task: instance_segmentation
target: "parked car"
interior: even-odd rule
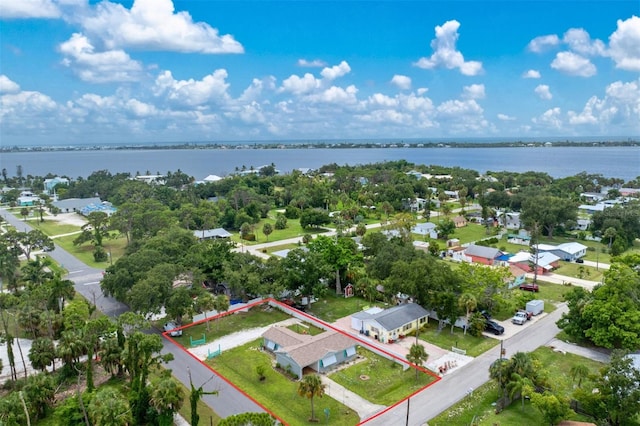
[[[520,325],[522,325],[532,318],[532,313],[523,310],[519,310],[514,316],[511,321],[515,324]]]
[[[583,264],[584,262],[584,260],[580,258],[576,258],[578,259],[575,259],[575,263]]]
[[[170,337],[177,337],[182,336],[182,330],[178,329],[177,330],[177,325],[173,322],[168,322],[164,324],[163,328],[165,332],[169,332]]]
[[[492,320],[487,320],[485,324],[485,331],[490,332],[496,335],[500,335],[504,333],[504,327]]]
[[[524,283],[519,286],[520,291],[521,290],[535,292],[539,292],[539,288],[538,284],[532,283]]]

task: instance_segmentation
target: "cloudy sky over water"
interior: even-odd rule
[[[640,135],[640,4],[638,0],[476,1],[288,1],[148,0],[120,1],[54,0],[1,0],[0,7],[0,142],[1,146],[91,143],[126,143],[184,141],[288,140],[395,138],[527,138],[600,136],[614,138]]]

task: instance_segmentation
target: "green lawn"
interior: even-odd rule
[[[586,266],[582,264],[561,261],[559,267],[552,272],[569,277],[571,277],[593,281],[601,282],[603,275],[603,269],[596,270],[596,267]]]
[[[471,336],[468,332],[465,336],[460,328],[454,327],[454,331],[452,335],[450,326],[445,326],[442,330],[438,331],[438,322],[435,320],[430,320],[427,325],[420,330],[419,339],[423,340],[430,343],[447,350],[451,350],[454,346],[460,349],[466,350],[468,356],[475,357],[496,346],[500,341],[489,337],[481,336],[477,337]]]
[[[292,325],[288,326],[287,328],[297,333],[302,334],[308,334],[314,336],[323,333],[325,330],[306,322],[301,322],[303,323],[299,323]]]
[[[366,359],[353,365],[330,374],[330,378],[350,390],[373,403],[389,406],[401,400],[427,385],[435,380],[433,376],[419,371],[416,378],[416,371],[413,367],[403,371],[403,366],[393,361],[389,360],[362,348],[358,348],[358,354]]]
[[[449,235],[449,238],[456,238],[460,240],[460,244],[468,243],[479,240],[485,238],[489,237],[492,235],[487,235],[485,227],[481,225],[472,223],[460,228],[456,228],[453,234]],[[435,218],[433,222],[437,224],[437,218]],[[491,233],[495,232],[492,228]]]
[[[206,362],[213,368],[282,419],[287,425],[303,425],[314,424],[308,420],[311,414],[311,405],[308,399],[297,394],[298,381],[293,381],[271,367],[273,358],[267,353],[259,350],[261,339],[224,352],[219,356]],[[325,421],[324,409],[329,409],[330,415],[329,421],[333,425],[353,426],[359,422],[359,417],[354,411],[326,395],[321,398],[314,398],[315,415],[321,422]],[[266,379],[261,382],[258,378],[256,368],[259,364],[266,367]]]
[[[357,296],[347,298],[333,294],[329,294],[324,298],[312,304],[310,310],[314,315],[326,322],[335,322],[336,320],[360,311],[365,307],[382,305],[377,303],[372,304]]]
[[[498,424],[502,426],[517,426],[525,424],[538,425],[544,424],[541,413],[526,400],[523,411],[520,400],[514,401],[509,407],[499,414],[495,414],[495,409],[492,405],[498,398],[498,389],[496,383],[491,381],[476,390],[470,395],[435,418],[429,421],[429,425],[433,426],[458,425],[469,425],[475,419],[475,424],[479,426],[490,426]],[[556,391],[568,397],[572,393],[573,385],[569,372],[572,366],[578,364],[585,364],[593,374],[597,374],[602,364],[576,355],[558,353],[546,347],[542,347],[533,352],[547,371],[550,383]],[[574,414],[567,419],[586,421],[590,419]],[[592,384],[587,380],[581,385],[588,388]]]
[[[88,242],[78,246],[74,245],[73,241],[77,238],[77,234],[58,238],[57,237],[54,241],[64,249],[84,263],[92,267],[105,269],[110,265],[110,261],[108,260],[104,262],[95,262],[93,256],[93,245]],[[123,255],[126,248],[126,239],[123,237],[115,239],[107,239],[103,241],[103,246],[107,253],[111,252],[114,262]]]
[[[273,308],[266,304],[252,307],[248,312],[240,312],[209,321],[209,332],[206,323],[200,324],[184,329],[182,337],[174,337],[175,341],[185,347],[189,347],[190,337],[201,340],[203,333],[207,341],[211,341],[223,336],[233,333],[240,330],[264,326],[271,324],[290,318],[290,316],[278,309]]]
[[[81,227],[74,225],[61,223],[51,220],[47,220],[46,217],[44,222],[36,221],[29,221],[28,223],[35,229],[39,229],[47,235],[51,237],[68,233],[81,231]]]

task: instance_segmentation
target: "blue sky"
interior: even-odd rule
[[[640,2],[634,1],[367,1],[267,1],[149,0],[88,2],[84,0],[3,0],[0,6],[0,142],[2,146],[255,140],[500,138],[601,137],[606,140],[640,136]]]

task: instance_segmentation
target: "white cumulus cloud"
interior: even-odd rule
[[[0,93],[10,93],[17,92],[20,90],[20,86],[5,75],[0,75]]]
[[[57,18],[61,16],[61,12],[55,3],[51,0],[3,0],[0,6],[0,18],[5,19],[17,19],[40,18]]]
[[[321,81],[317,79],[310,73],[305,73],[303,77],[300,77],[296,75],[292,75],[288,78],[282,81],[282,91],[290,92],[294,94],[299,95],[305,94],[317,89],[321,86]]]
[[[94,47],[86,36],[79,33],[74,33],[70,39],[64,42],[59,45],[59,50],[65,57],[62,64],[69,67],[84,81],[95,83],[117,82],[134,81],[139,79],[142,72],[142,66],[139,62],[134,60],[125,52],[121,50],[111,50],[103,52],[96,52]]]
[[[541,126],[541,127],[553,129],[561,129],[563,126],[560,108],[556,107],[545,111],[541,116],[532,118],[532,122]]]
[[[170,71],[165,71],[156,78],[154,89],[156,96],[166,96],[166,98],[174,103],[193,107],[210,103],[225,103],[229,100],[229,96],[227,92],[229,85],[226,81],[227,75],[226,69],[218,69],[211,74],[206,76],[201,80],[178,80],[174,79]]]
[[[590,77],[596,74],[597,72],[595,65],[588,59],[575,53],[567,51],[558,52],[555,58],[551,63],[551,67],[557,70],[570,75],[584,77]]]
[[[128,9],[120,4],[104,1],[97,4],[92,14],[80,16],[80,22],[85,32],[93,38],[101,40],[108,49],[131,48],[147,50],[186,52],[194,52],[208,54],[231,53],[244,53],[244,47],[230,35],[220,35],[218,30],[203,22],[194,22],[189,12],[175,12],[172,0],[134,0],[132,7]]]
[[[533,79],[537,79],[541,78],[541,75],[539,71],[531,69],[523,73],[522,77],[525,78]]]
[[[302,58],[297,61],[297,65],[301,67],[305,67],[316,68],[324,67],[328,64],[326,62],[319,59],[315,59],[310,61],[303,58]]]
[[[463,88],[463,98],[468,99],[483,99],[485,96],[485,86],[482,84],[472,84]]]
[[[412,81],[410,77],[402,75],[397,75],[397,74],[392,77],[392,78],[390,82],[397,87],[402,90],[410,90]]]
[[[551,94],[549,86],[541,84],[537,86],[534,90],[535,93],[542,99],[547,100],[551,100],[552,98],[552,94]]]
[[[605,54],[606,46],[601,40],[591,40],[590,36],[583,28],[571,28],[563,35],[563,42],[567,44],[569,48],[573,51],[583,55],[594,56],[601,56]]]
[[[612,33],[609,39],[609,55],[615,63],[617,68],[636,72],[640,71],[640,17],[633,16],[626,20],[618,20],[616,32]]]
[[[321,72],[322,77],[328,80],[333,80],[337,78],[341,77],[345,75],[351,71],[351,69],[349,65],[346,61],[342,61],[339,65],[336,65],[332,67],[328,67],[324,68]]]
[[[498,119],[502,121],[513,121],[517,118],[508,115],[506,114],[498,113],[497,116]]]
[[[448,69],[453,69],[458,68],[463,75],[475,76],[482,72],[482,63],[477,61],[465,61],[462,53],[456,49],[456,43],[459,36],[458,31],[460,24],[457,20],[446,21],[442,26],[436,26],[435,30],[436,38],[432,40],[431,46],[434,51],[429,58],[423,57],[413,64],[420,68],[427,69],[431,69],[442,66]]]
[[[535,38],[530,41],[527,47],[530,51],[537,53],[542,52],[548,48],[556,46],[560,44],[560,40],[558,36],[554,34],[548,35],[540,36]]]

